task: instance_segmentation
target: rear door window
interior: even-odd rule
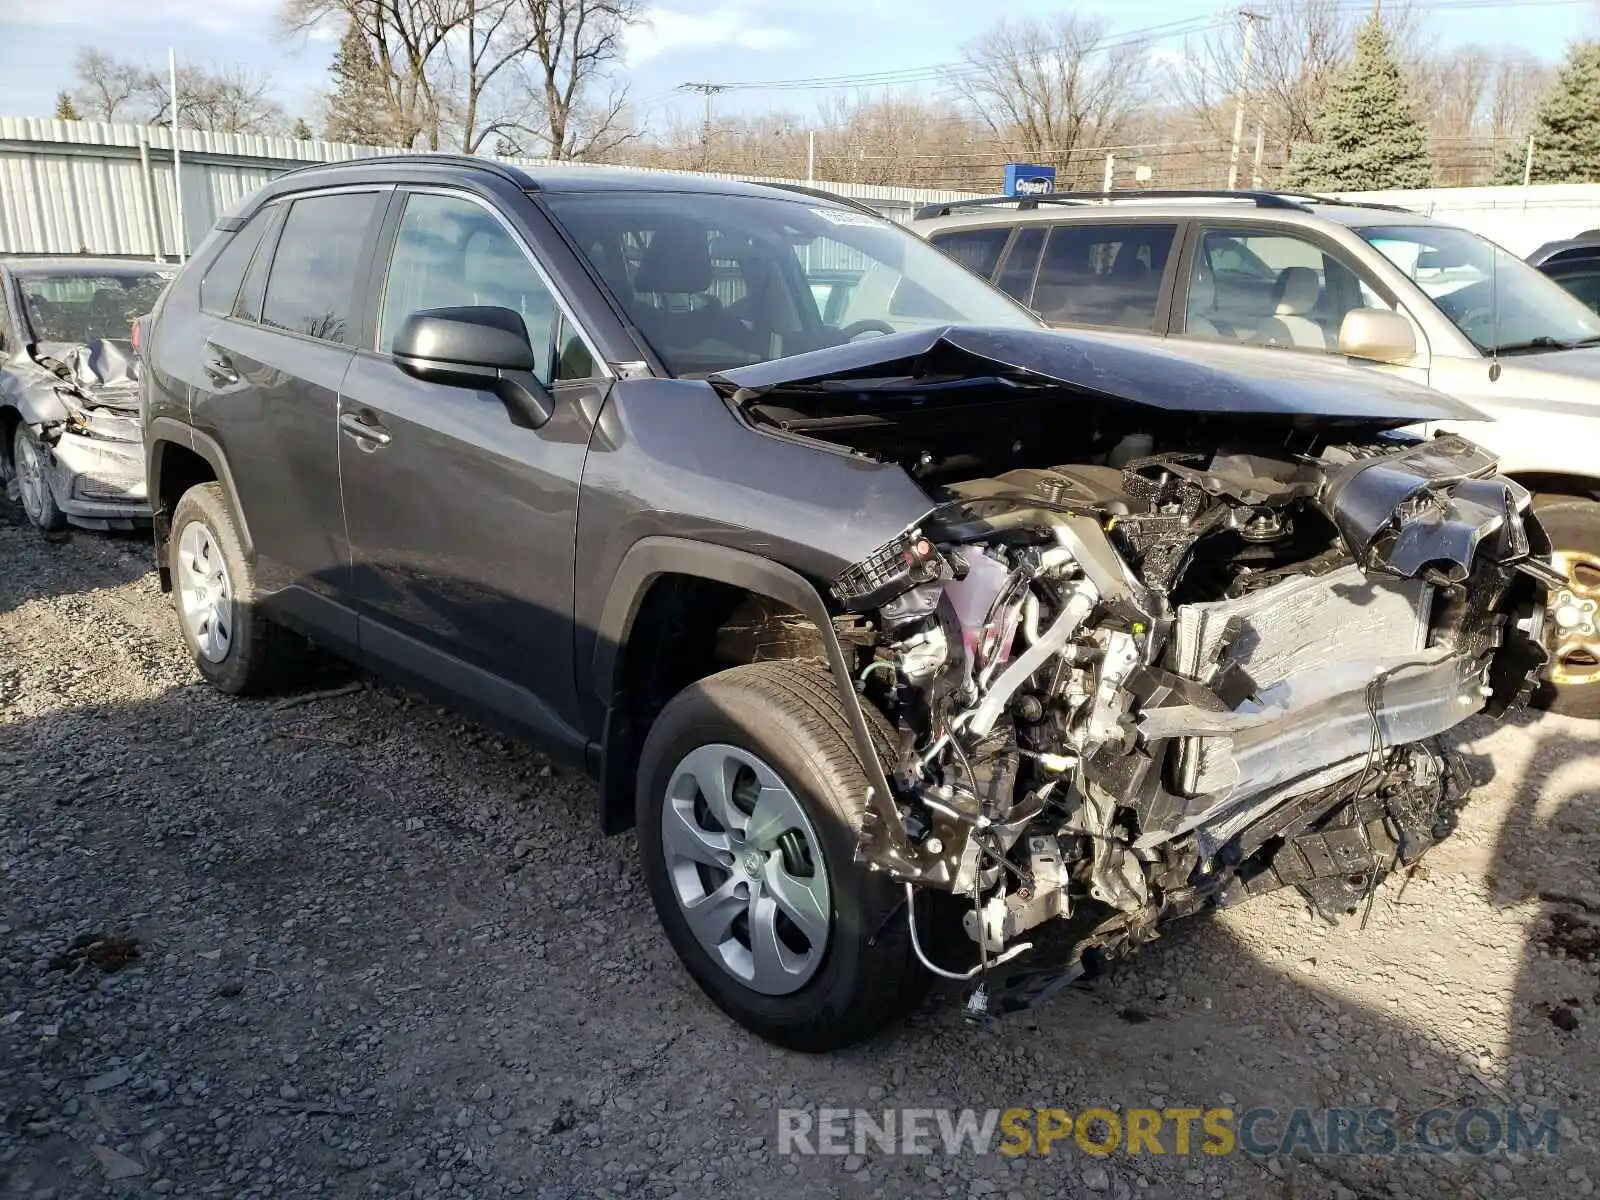
[[[992,279],[1011,232],[1009,227],[978,229],[961,229],[932,234],[929,239],[930,243],[974,273],[985,279]]]
[[[357,307],[356,289],[364,274],[363,246],[377,212],[379,192],[360,192],[311,196],[295,201],[289,211],[270,268],[262,310],[262,324],[341,345],[349,340]]]
[[[1062,223],[1051,228],[1035,284],[1033,307],[1049,322],[1153,331],[1157,318],[1163,277],[1178,227],[1172,224],[1112,224]]]

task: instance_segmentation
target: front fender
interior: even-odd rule
[[[894,830],[903,826],[855,688],[853,674],[824,601],[810,581],[788,567],[742,550],[677,537],[651,536],[636,542],[623,557],[601,611],[591,669],[591,684],[610,714],[616,711],[619,650],[626,644],[643,599],[654,581],[667,574],[685,575],[717,581],[776,600],[804,615],[818,630],[836,686],[836,690],[872,792],[867,806]],[[600,786],[606,826],[615,827],[614,815],[627,811],[632,802],[633,772],[621,770],[633,748],[617,745],[615,723],[608,714],[601,752]]]

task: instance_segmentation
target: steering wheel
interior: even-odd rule
[[[854,341],[863,334],[872,333],[879,335],[889,335],[897,332],[893,326],[884,321],[876,319],[863,319],[851,323],[838,331],[842,339],[846,342]]]

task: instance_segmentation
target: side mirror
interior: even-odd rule
[[[1397,365],[1409,365],[1418,351],[1411,323],[1401,313],[1372,308],[1357,308],[1348,312],[1341,325],[1339,337],[1339,351],[1346,356],[1376,362]]]
[[[514,424],[527,428],[538,428],[549,421],[555,409],[549,393],[533,373],[537,361],[521,316],[511,309],[488,305],[421,310],[405,318],[395,335],[392,346],[392,361],[404,372],[423,382],[491,391],[503,402]]]

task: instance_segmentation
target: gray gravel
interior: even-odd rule
[[[0,1195],[578,1197],[867,1196],[1547,1197],[1589,1196],[1600,1176],[1592,1114],[1600,1089],[1600,973],[1584,943],[1600,921],[1566,896],[1600,907],[1600,726],[1548,717],[1464,731],[1481,788],[1459,831],[1408,883],[1381,891],[1367,924],[1325,929],[1285,897],[1182,925],[1112,978],[984,1034],[963,1025],[952,993],[937,993],[898,1031],[829,1059],[788,1055],[752,1039],[712,1009],[677,967],[642,892],[632,839],[598,835],[592,786],[520,746],[385,685],[291,707],[220,697],[197,682],[139,540],[84,535],[46,543],[0,502]],[[1566,1111],[1560,1155],[1323,1160],[1081,1155],[786,1158],[776,1155],[777,1107],[1386,1105],[1410,1112],[1480,1103]],[[116,961],[120,935],[136,939],[137,957],[113,970]]]

